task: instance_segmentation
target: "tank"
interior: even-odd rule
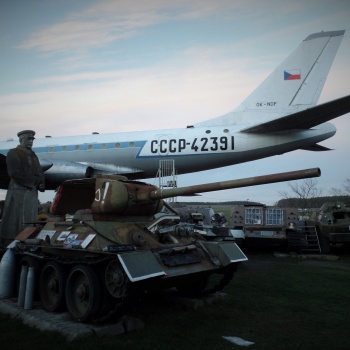
[[[183,295],[202,295],[219,291],[230,282],[240,263],[248,259],[237,245],[233,237],[220,235],[208,239],[207,235],[192,231],[182,230],[179,216],[162,212],[166,198],[211,191],[320,176],[320,170],[316,168],[229,181],[164,190],[143,182],[132,181],[120,176],[99,176],[92,178],[65,181],[58,189],[51,208],[51,213],[46,222],[40,222],[27,226],[16,238],[12,249],[16,257],[16,277],[17,291],[24,270],[34,270],[33,294],[47,311],[54,312],[67,309],[73,320],[80,322],[102,322],[122,315],[133,300],[142,298],[143,293],[173,288]],[[209,278],[218,274],[217,282],[208,284]]]
[[[339,244],[350,244],[350,208],[346,206],[343,202],[326,202],[321,207],[310,219],[305,221],[305,226],[309,228],[311,227],[315,227],[320,247],[322,253],[327,254],[329,253],[332,245]]]
[[[167,206],[168,210],[180,216],[180,224],[184,229],[191,230],[206,236],[206,240],[215,239],[219,236],[226,237],[234,237],[237,244],[242,248],[245,237],[243,230],[239,228],[230,227],[228,221],[223,212],[215,212],[213,208],[209,207],[195,206],[189,206],[182,203],[173,202],[169,202]]]

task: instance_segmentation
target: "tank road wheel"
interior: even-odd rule
[[[109,263],[106,269],[105,276],[105,281],[107,289],[111,296],[115,298],[120,298],[126,296],[127,284],[128,280],[126,275],[120,264],[117,260],[114,260]]]
[[[128,284],[128,279],[123,270],[120,264],[117,260],[113,260],[103,269],[99,275],[101,277],[102,289],[102,295],[100,308],[96,315],[91,319],[95,322],[114,321],[118,318],[122,316],[127,306],[127,301],[126,297]]]
[[[43,306],[46,310],[50,312],[59,311],[65,308],[65,290],[67,277],[67,273],[62,265],[54,261],[50,261],[45,264],[41,272],[40,279],[40,293],[41,299]]]
[[[72,317],[79,322],[85,322],[93,318],[93,316],[100,310],[101,292],[101,285],[98,277],[95,271],[90,266],[82,265],[77,265],[70,272],[67,280],[66,289],[66,301],[67,307]]]

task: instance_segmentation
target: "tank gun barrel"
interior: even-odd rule
[[[153,215],[161,210],[163,206],[163,199],[172,197],[192,195],[199,193],[236,188],[294,180],[320,176],[321,172],[319,168],[311,168],[302,170],[258,176],[254,177],[197,185],[189,186],[178,188],[160,189],[153,185],[135,181],[131,181],[126,178],[118,176],[108,175],[99,176],[92,179],[80,179],[67,181],[60,186],[51,209],[52,213],[58,215],[64,213],[74,213],[80,209],[91,208],[93,215],[121,215],[128,216]]]
[[[150,193],[150,198],[154,200],[163,199],[170,197],[192,195],[198,193],[229,189],[246,187],[279,182],[289,181],[308,178],[317,177],[321,176],[321,170],[318,168],[309,168],[311,169],[306,169],[288,172],[265,175],[226,181],[206,184],[195,185],[186,187],[167,189],[159,189],[155,190]]]

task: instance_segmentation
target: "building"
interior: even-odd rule
[[[232,207],[230,218],[230,224],[235,229],[242,229],[245,235],[245,240],[246,244],[252,243],[277,244],[287,244],[287,235],[288,231],[296,231],[298,220],[298,212],[297,208],[283,208],[254,203],[249,205],[249,203],[244,205],[237,205]]]

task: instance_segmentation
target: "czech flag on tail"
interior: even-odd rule
[[[301,78],[301,73],[300,69],[291,69],[293,70],[284,71],[284,80],[300,80]]]

